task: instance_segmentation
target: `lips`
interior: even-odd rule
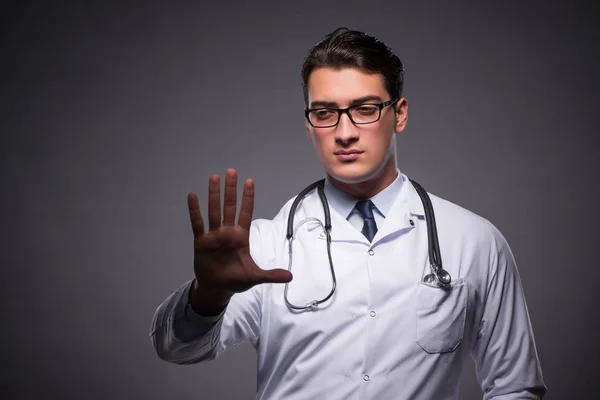
[[[364,152],[356,150],[351,150],[349,151],[339,151],[334,153],[338,159],[338,160],[343,161],[351,161],[355,160]]]

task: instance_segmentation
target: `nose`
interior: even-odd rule
[[[335,129],[335,138],[338,142],[346,145],[358,140],[359,135],[358,130],[356,126],[350,119],[348,114],[342,113],[338,124]]]

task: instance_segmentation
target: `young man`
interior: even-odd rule
[[[545,389],[523,292],[515,262],[505,238],[489,221],[431,194],[443,267],[452,277],[448,286],[422,280],[430,271],[426,209],[411,181],[396,167],[396,138],[407,124],[407,100],[402,96],[403,68],[400,59],[382,42],[366,34],[341,28],[328,35],[310,51],[302,70],[306,108],[306,131],[327,174],[323,189],[331,218],[330,238],[324,231],[325,211],[317,188],[310,191],[299,204],[294,214],[292,245],[286,238],[293,197],[272,220],[252,220],[254,185],[250,179],[245,182],[237,226],[235,222],[237,172],[227,170],[222,212],[219,175],[210,176],[207,231],[194,192],[187,195],[194,238],[194,279],[169,296],[157,309],[150,331],[154,346],[160,358],[180,365],[212,360],[228,349],[248,339],[256,347],[258,358],[258,399],[456,399],[463,362],[470,354],[476,362],[477,375],[486,399],[540,399]]]

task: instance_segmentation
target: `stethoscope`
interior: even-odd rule
[[[300,226],[305,223],[311,221],[315,221],[321,225],[326,235],[327,251],[332,278],[332,287],[330,292],[327,296],[320,300],[313,300],[303,306],[297,306],[288,301],[288,287],[289,283],[285,283],[284,295],[284,299],[288,307],[294,310],[311,310],[330,299],[334,294],[337,284],[331,253],[331,239],[330,232],[332,227],[329,206],[324,191],[324,185],[325,179],[313,183],[300,192],[293,203],[289,212],[286,238],[288,241],[289,251],[288,271],[292,271],[292,243]],[[449,288],[451,281],[451,276],[448,271],[442,268],[442,263],[438,239],[434,211],[430,199],[427,193],[420,184],[413,180],[409,179],[416,190],[423,204],[427,229],[429,259],[430,261],[430,273],[423,277],[423,282],[443,288]],[[301,200],[310,192],[317,187],[319,197],[323,207],[325,220],[325,225],[317,218],[313,217],[304,218],[294,229],[294,216],[297,208]]]

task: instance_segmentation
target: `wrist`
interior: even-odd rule
[[[226,307],[232,297],[232,293],[207,289],[200,286],[197,279],[195,278],[190,290],[188,302],[193,311],[202,316],[215,316],[220,314]]]

